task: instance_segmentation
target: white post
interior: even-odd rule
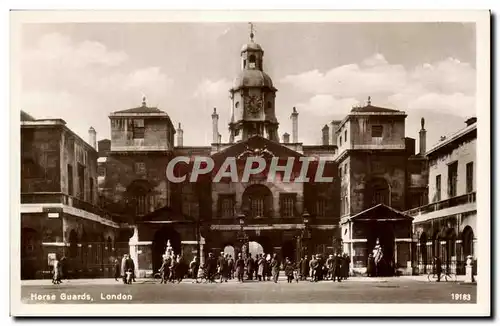
[[[473,258],[470,254],[468,257],[467,255],[466,266],[466,277],[465,282],[468,283],[473,283],[475,282],[473,272]]]

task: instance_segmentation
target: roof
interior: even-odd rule
[[[429,155],[441,148],[467,135],[472,132],[477,130],[477,122],[474,123],[456,132],[443,140],[432,146],[432,148],[426,152],[426,155]]]
[[[372,112],[395,112],[393,113],[399,112],[403,112],[398,110],[380,107],[371,105],[372,104],[368,104],[368,105],[361,107],[355,107],[350,111],[353,112],[361,113]]]
[[[21,109],[20,116],[20,120],[23,121],[35,121],[36,119],[32,116],[26,112],[22,110]]]
[[[252,41],[252,42],[242,45],[241,52],[249,51],[247,50],[254,51],[259,51],[263,52],[263,51],[260,45]]]
[[[154,211],[142,216],[139,222],[154,222],[179,223],[192,223],[196,221],[193,217],[183,214],[180,211],[172,209],[170,206],[164,206]]]
[[[140,106],[140,107],[133,108],[119,111],[115,111],[114,113],[161,113],[166,114],[165,112],[155,107]]]
[[[243,87],[263,87],[274,88],[272,80],[269,75],[262,71],[257,69],[243,69],[239,74],[233,81],[233,90],[239,89]]]
[[[354,216],[349,217],[349,220],[354,221],[384,221],[407,220],[412,221],[413,219],[412,217],[406,214],[388,206],[384,204],[379,204],[374,206],[354,215]]]

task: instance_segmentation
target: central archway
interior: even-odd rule
[[[248,247],[249,253],[250,253],[252,258],[255,258],[256,256],[264,253],[264,249],[262,245],[259,243],[255,241],[251,241],[248,243]]]
[[[171,227],[164,227],[156,231],[152,245],[152,261],[153,273],[157,273],[162,264],[163,256],[166,250],[167,246],[167,242],[169,241],[173,251],[176,255],[181,254],[181,241],[180,234]]]

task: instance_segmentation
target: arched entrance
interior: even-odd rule
[[[235,248],[231,245],[226,245],[223,250],[224,254],[227,255],[231,256],[234,260],[235,256]]]
[[[296,241],[292,240],[289,240],[284,242],[281,249],[282,256],[281,258],[283,262],[288,257],[291,261],[295,261],[297,253],[296,252]]]
[[[36,273],[42,271],[41,258],[41,241],[40,235],[34,229],[28,228],[23,228],[21,231],[21,279],[32,279],[36,278]]]
[[[470,226],[466,226],[463,231],[462,234],[462,238],[463,248],[464,258],[465,258],[470,255],[474,255],[474,242],[473,244],[474,234],[472,229]]]
[[[175,255],[181,254],[181,241],[180,234],[171,227],[164,227],[156,231],[152,245],[152,257],[153,273],[157,273],[162,264],[163,257],[162,257],[165,253],[167,247],[167,243],[169,240],[173,251]]]
[[[250,253],[252,258],[255,258],[256,256],[264,253],[264,249],[262,245],[255,241],[250,241],[248,244],[249,249],[249,253]]]

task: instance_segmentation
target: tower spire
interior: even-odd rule
[[[249,22],[250,28],[250,38],[251,42],[253,42],[254,34],[254,28],[253,23]]]

